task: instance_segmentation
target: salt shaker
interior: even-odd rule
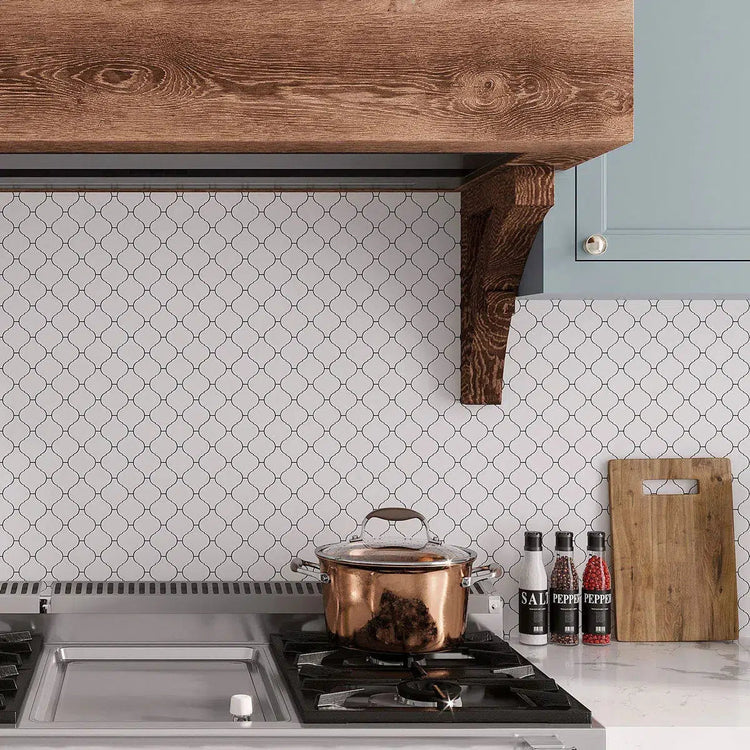
[[[519,608],[519,641],[527,645],[546,645],[548,641],[548,581],[542,557],[542,533],[537,531],[526,531],[524,539],[524,555],[519,574],[518,604]]]

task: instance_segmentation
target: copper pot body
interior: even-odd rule
[[[471,575],[471,562],[435,568],[383,568],[345,564],[318,557],[321,571],[329,580],[322,585],[326,626],[331,639],[342,646],[376,652],[399,654],[420,654],[453,648],[462,641],[466,625],[468,591],[461,583]]]

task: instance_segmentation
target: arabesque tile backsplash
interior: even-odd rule
[[[714,455],[732,457],[741,623],[747,634],[750,617],[750,301],[642,302],[521,301],[512,325],[503,406],[467,407],[459,404],[459,195],[450,193],[122,193],[0,193],[0,521],[0,580],[224,579],[292,577],[287,565],[293,556],[351,533],[368,509],[390,503],[413,506],[427,515],[435,532],[501,563],[509,572],[495,588],[510,600],[525,526],[551,533],[557,526],[575,531],[581,563],[587,528],[608,529],[606,470],[609,457]]]

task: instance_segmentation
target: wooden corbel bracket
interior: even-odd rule
[[[503,370],[509,331],[519,285],[530,249],[545,216],[554,203],[554,171],[552,167],[502,166],[476,178],[462,186],[461,210],[461,403],[477,405],[501,403]]]

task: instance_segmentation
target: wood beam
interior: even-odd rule
[[[389,0],[296,0],[284,3],[250,0],[3,0],[0,51],[0,153],[293,153],[492,153],[512,155],[525,163],[567,167],[633,140],[633,0]]]
[[[502,380],[509,329],[519,285],[530,249],[545,216],[554,203],[554,169],[547,167],[517,166],[501,166],[462,186],[461,214],[461,401],[465,404],[501,404]]]

